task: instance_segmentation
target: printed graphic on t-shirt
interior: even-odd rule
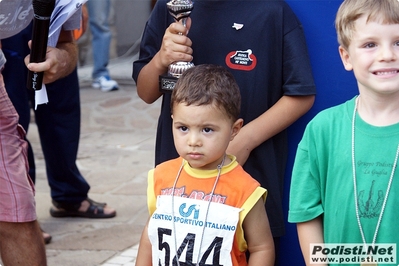
[[[362,218],[374,218],[379,216],[383,202],[384,198],[384,194],[382,190],[378,190],[378,192],[374,191],[374,187],[375,181],[373,179],[369,190],[363,190],[359,191],[358,195],[358,199],[359,215]]]
[[[174,195],[180,197],[193,199],[200,200],[209,201],[210,195],[211,197],[211,193],[206,193],[203,191],[199,190],[195,190],[191,191],[189,195],[187,194],[186,193],[186,189],[184,185],[183,187],[177,188],[174,189]],[[216,194],[215,193],[212,197],[212,202],[218,203],[225,204],[227,197],[227,196]],[[161,190],[161,194],[159,195],[171,195],[173,190],[173,188],[166,188]]]
[[[257,57],[253,54],[251,49],[246,49],[248,50],[240,51],[233,51],[227,54],[225,61],[226,64],[229,68],[237,70],[249,71],[253,70],[256,66],[257,62]]]
[[[388,185],[388,181],[390,177],[392,170],[393,165],[392,163],[376,161],[362,161],[360,160],[356,162],[357,173],[358,201],[359,214],[360,218],[366,218],[370,219],[379,217]],[[361,180],[359,183],[359,179]]]

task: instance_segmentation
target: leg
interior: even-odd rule
[[[23,77],[27,77],[27,69],[24,63],[24,58],[30,51],[27,44],[31,37],[31,25],[18,34],[2,41],[3,47],[3,51],[7,60],[6,67],[3,72],[5,82],[7,85],[6,89],[10,99],[16,110],[19,116],[19,122],[27,133],[29,127],[31,111],[30,102],[27,88],[26,87],[26,81]],[[35,164],[33,150],[28,140],[26,139],[28,146],[28,151],[29,175],[35,184]],[[42,232],[46,245],[51,241],[51,235],[45,232]]]
[[[6,89],[10,99],[14,106],[19,116],[19,125],[20,123],[27,133],[30,122],[31,110],[28,93],[28,89],[26,87],[26,79],[22,77],[27,77],[27,69],[24,63],[24,59],[27,54],[29,54],[30,50],[27,44],[31,37],[32,31],[31,25],[18,34],[8,39],[2,40],[3,51],[7,60],[6,67],[2,73],[4,77],[5,84],[7,84]],[[32,148],[28,140],[28,152],[29,174],[34,183],[35,181],[35,167],[34,156]]]
[[[81,175],[75,163],[77,154],[80,130],[80,110],[79,87],[76,69],[74,72],[65,78],[47,85],[49,101],[48,105],[41,105],[35,113],[42,147],[46,163],[47,174],[53,200],[60,201],[60,202],[67,201],[71,203],[79,203],[86,199],[89,186],[85,180]],[[26,88],[27,69],[23,61],[25,57],[30,51],[27,44],[31,37],[31,24],[30,26],[11,38],[2,40],[3,49],[7,59],[6,67],[3,72],[10,98],[20,117],[19,121],[27,131],[30,120],[30,107],[34,105],[34,93]]]
[[[36,220],[36,216],[34,194],[34,185],[28,174],[27,149],[27,143],[25,140],[25,132],[22,127],[18,124],[18,115],[7,94],[4,86],[3,77],[0,73],[0,163],[0,221],[11,222],[23,222]]]
[[[25,140],[25,132],[18,124],[18,115],[8,96],[4,87],[3,77],[0,73],[0,151],[0,192],[0,254],[5,265],[46,265],[46,260],[44,244],[40,229],[36,220],[36,216],[33,183],[29,177],[28,173],[27,150],[27,144]]]
[[[86,211],[90,205],[86,200],[88,191],[90,187],[76,166],[76,162],[80,133],[80,109],[79,86],[76,68],[75,71],[68,76],[51,84],[47,84],[47,89],[49,100],[49,104],[40,106],[35,113],[37,123],[43,152],[45,158],[48,181],[51,189],[51,195],[54,200],[60,203],[75,204],[82,204],[78,211]],[[7,51],[9,55],[9,61],[6,68],[8,81],[11,87],[9,90],[13,94],[16,105],[20,107],[20,112],[25,119],[21,119],[26,129],[29,122],[30,112],[29,105],[29,100],[34,107],[34,96],[33,92],[26,89],[26,80],[20,77],[27,77],[27,70],[23,62],[23,58],[29,53],[26,44],[30,37],[29,29],[28,29],[13,37],[2,41],[3,46]],[[104,214],[116,213],[113,209],[105,206]]]
[[[0,255],[5,266],[10,265],[12,266],[17,265],[21,265],[42,266],[46,265],[46,257],[44,244],[41,232],[37,221],[30,222],[19,223],[7,222],[0,222]]]
[[[112,35],[109,26],[109,20],[110,0],[91,0],[87,2],[87,7],[89,15],[89,25],[92,36],[92,48],[94,65],[92,75],[93,80],[92,87],[101,89],[104,92],[118,90],[118,83],[110,78],[109,71],[107,67],[109,60],[109,52]]]
[[[111,38],[112,36],[109,27],[109,20],[110,0],[89,0],[87,3],[88,13],[89,11],[89,23],[90,29],[92,36],[92,46],[94,67],[92,75],[93,79],[98,78],[102,76],[109,76],[109,73],[107,67],[109,59],[109,53]]]
[[[90,186],[81,174],[77,167],[76,163],[80,133],[80,102],[78,78],[76,68],[70,75],[46,86],[49,99],[49,104],[39,106],[35,112],[35,116],[45,161],[48,180],[51,190],[51,198],[57,202],[61,202],[73,204],[81,203],[87,196]]]
[[[38,108],[35,112],[36,122],[38,126],[39,134],[45,159],[48,180],[51,190],[51,196],[57,207],[66,208],[62,206],[72,206],[75,212],[63,213],[57,212],[58,208],[53,207],[51,213],[52,217],[78,216],[92,218],[110,218],[115,216],[116,212],[111,208],[105,205],[97,205],[87,200],[90,186],[81,174],[76,165],[77,156],[80,134],[80,106],[79,83],[76,69],[71,74],[64,78],[46,85],[49,99],[49,103]]]

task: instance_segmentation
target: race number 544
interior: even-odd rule
[[[188,233],[176,251],[176,254],[173,258],[172,262],[172,266],[178,266],[178,260],[180,265],[181,266],[193,266],[197,265],[197,262],[193,260],[194,247],[196,243],[196,234]],[[220,253],[223,241],[223,237],[215,237],[209,246],[208,246],[200,259],[199,264],[201,266],[220,266]],[[164,236],[172,236],[172,230],[164,228],[158,228],[158,248],[160,251],[164,250],[165,257],[164,258],[164,266],[170,266],[171,258],[171,248],[168,242],[164,240]],[[212,264],[205,264],[211,254],[213,254],[212,260]],[[180,261],[180,256],[185,252],[185,260]],[[163,265],[160,258],[159,265]]]

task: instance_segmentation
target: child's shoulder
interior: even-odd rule
[[[178,168],[182,165],[183,161],[184,160],[180,157],[177,158],[168,160],[157,165],[156,166],[154,170],[155,171],[164,171],[167,169],[173,169]]]

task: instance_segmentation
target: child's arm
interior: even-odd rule
[[[139,245],[138,253],[136,261],[136,266],[152,266],[152,249],[150,241],[148,235],[148,222],[147,224],[143,230]]]
[[[264,204],[262,199],[259,199],[255,205],[249,212],[245,218],[243,224],[244,235],[248,245],[248,249],[250,256],[248,266],[273,266],[275,258],[274,244],[267,215],[265,209]]]
[[[323,217],[319,216],[318,217],[312,220],[305,222],[299,223],[297,224],[297,228],[300,245],[302,252],[306,265],[310,265],[310,244],[313,243],[324,243],[323,230],[322,218]],[[321,265],[323,264],[318,264]]]

